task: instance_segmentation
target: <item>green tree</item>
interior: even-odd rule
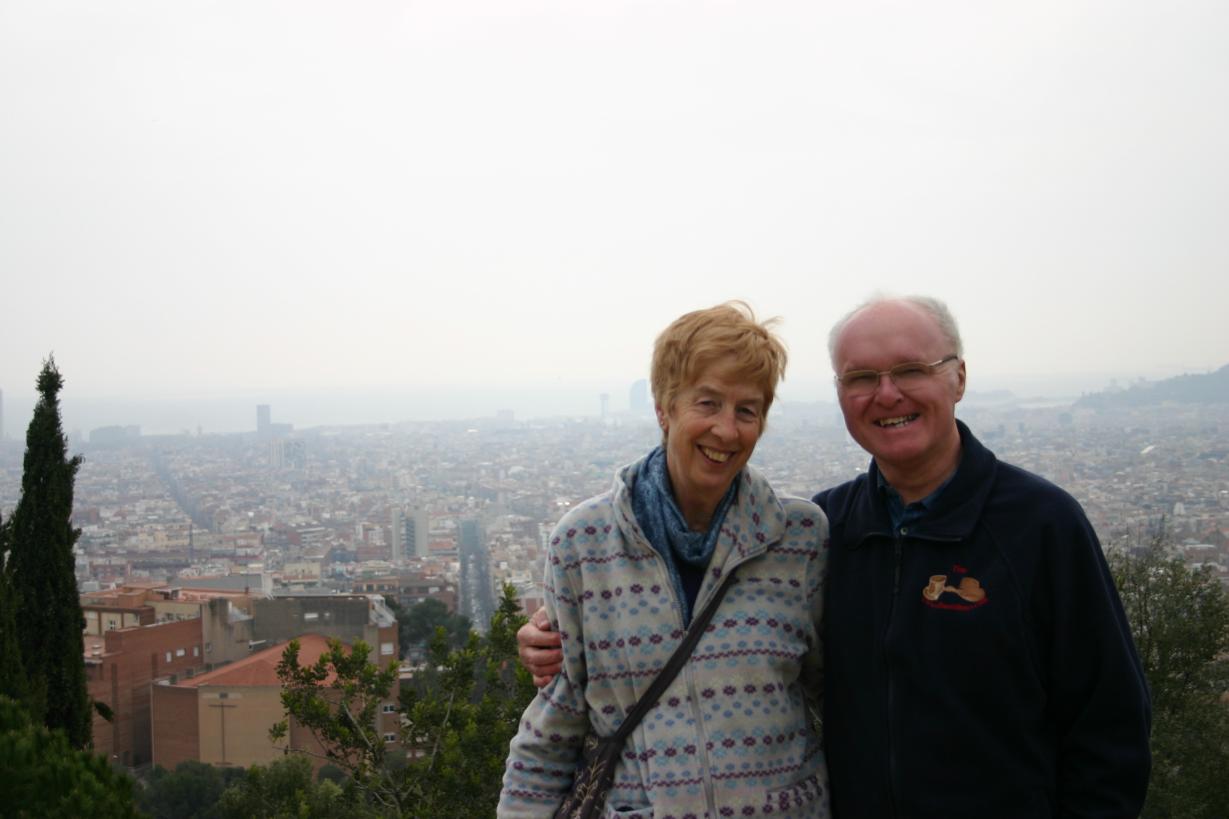
[[[348,651],[339,640],[333,639],[314,665],[299,665],[300,644],[295,640],[289,641],[277,670],[283,689],[281,697],[287,715],[309,729],[321,743],[330,762],[343,770],[383,807],[401,813],[403,796],[386,764],[387,747],[377,727],[381,705],[390,698],[398,676],[397,663],[391,660],[383,669],[368,661],[370,647],[360,640]],[[289,723],[284,719],[270,730],[271,738],[277,743],[286,737]]]
[[[1229,689],[1229,595],[1210,571],[1189,569],[1180,559],[1169,556],[1163,523],[1135,551],[1111,553],[1110,562],[1151,689],[1153,709],[1152,741],[1153,771],[1143,816],[1149,819],[1165,817],[1202,818],[1224,817],[1229,798],[1229,705],[1222,697]]]
[[[310,762],[302,756],[290,756],[266,766],[257,765],[248,769],[245,776],[230,786],[222,795],[217,806],[219,819],[250,819],[255,816],[270,819],[369,819],[378,816],[362,804],[355,789],[346,790],[333,781],[313,782]]]
[[[125,819],[139,817],[133,803],[133,782],[127,776],[111,768],[102,756],[72,747],[61,730],[52,731],[32,722],[23,705],[8,697],[0,695],[0,793],[0,813],[7,817],[38,819],[77,819],[84,816],[96,819]]]
[[[283,684],[283,701],[288,717],[309,728],[322,743],[331,762],[342,768],[379,809],[390,815],[428,819],[456,819],[494,815],[509,743],[517,728],[520,716],[535,692],[528,674],[517,661],[515,632],[524,621],[513,588],[506,586],[485,638],[471,632],[465,646],[450,649],[446,632],[441,626],[430,641],[428,669],[415,676],[400,692],[400,744],[405,753],[394,757],[375,730],[376,706],[390,698],[397,678],[394,666],[379,669],[367,661],[368,648],[358,642],[349,654],[337,644],[313,666],[300,667],[296,642],[287,647],[278,671]],[[272,731],[275,740],[285,736],[286,721]]]
[[[194,760],[179,763],[172,772],[157,765],[145,779],[137,798],[137,806],[155,819],[215,819],[219,816],[217,803],[229,784],[245,776],[242,768],[220,768]]]
[[[317,774],[318,781],[330,781],[343,786],[349,779],[346,773],[339,767],[330,763],[321,766]]]
[[[8,524],[0,518],[0,695],[6,695],[17,701],[24,701],[28,693],[20,644],[17,638],[15,609],[16,603],[9,581],[6,565],[8,530]]]
[[[390,601],[390,605],[396,616],[399,628],[399,642],[404,656],[412,651],[425,649],[439,627],[445,629],[449,648],[459,648],[467,643],[471,625],[469,618],[450,612],[445,603],[433,598],[428,598],[408,608],[403,608]]]
[[[83,748],[90,744],[92,709],[86,688],[82,639],[83,619],[74,572],[73,546],[81,532],[71,526],[74,480],[82,459],[67,456],[66,441],[62,431],[58,396],[64,382],[52,358],[48,357],[36,382],[40,396],[27,432],[21,496],[10,522],[8,570],[10,587],[14,594],[16,629],[29,686],[28,701],[32,717],[53,729],[61,729],[74,747]]]
[[[518,662],[516,631],[525,622],[513,586],[505,585],[485,638],[472,633],[466,647],[449,651],[439,629],[429,648],[429,670],[402,690],[401,706],[407,722],[403,731],[407,745],[424,755],[413,760],[419,776],[431,786],[424,789],[418,809],[423,816],[457,819],[470,816],[495,815],[509,744],[518,729],[520,717],[536,692],[528,672]]]

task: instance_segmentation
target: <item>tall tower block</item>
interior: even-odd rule
[[[405,521],[405,529],[404,548],[406,555],[424,558],[429,555],[429,515],[425,509],[417,507],[410,510]]]

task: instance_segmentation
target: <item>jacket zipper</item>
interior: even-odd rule
[[[895,750],[893,716],[894,712],[894,681],[888,646],[888,637],[892,627],[896,602],[899,595],[902,564],[902,541],[900,533],[896,532],[894,536],[894,558],[892,594],[884,633],[883,646],[887,685],[887,715],[888,779],[888,796],[891,815],[896,816],[896,801],[895,787],[897,776],[897,759]]]
[[[705,728],[703,715],[699,706],[699,698],[692,666],[689,661],[682,670],[686,675],[692,710],[698,736],[698,750],[704,775],[704,789],[708,816],[716,818],[717,814],[711,764],[708,749],[707,733]],[[648,549],[653,553],[655,566],[659,575],[663,576],[663,587],[670,589],[674,611],[679,628],[686,632],[686,627],[683,622],[681,603],[661,557],[651,545],[642,538],[637,538],[643,547]],[[730,566],[727,571],[733,571],[743,563],[762,554],[764,550],[758,550]],[[694,609],[698,611],[703,609],[702,602],[708,602],[698,595]],[[712,587],[710,583],[708,595],[712,595]]]
[[[708,817],[717,817],[711,765],[708,750],[707,734],[702,713],[699,708],[699,697],[695,682],[695,675],[689,660],[684,666],[691,706],[698,736],[698,752],[704,774],[704,790]],[[662,560],[658,555],[655,561],[659,574],[665,575],[663,587],[670,588],[678,627],[685,632],[686,626],[683,621],[681,601],[677,599],[677,593]],[[698,595],[695,610],[703,609]]]
[[[708,750],[707,732],[704,723],[703,715],[698,707],[699,701],[698,692],[696,688],[694,672],[689,662],[685,669],[688,681],[688,689],[692,704],[692,709],[696,722],[699,745],[698,751],[705,771],[705,793],[708,816],[714,817],[718,815],[715,802],[714,784],[712,778],[712,770]]]

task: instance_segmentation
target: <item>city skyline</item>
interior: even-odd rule
[[[511,412],[512,420],[527,421],[566,417],[602,417],[602,395],[610,397],[606,407],[612,416],[632,415],[630,393],[636,381],[621,386],[614,384],[600,393],[595,385],[554,385],[545,389],[462,390],[446,388],[416,392],[365,390],[335,392],[286,390],[152,400],[79,396],[73,394],[71,374],[66,374],[66,387],[60,401],[65,431],[83,436],[103,427],[135,428],[141,435],[193,434],[229,434],[258,431],[257,407],[269,406],[276,427],[285,424],[297,430],[319,427],[493,419]],[[1069,403],[1085,394],[1129,386],[1141,380],[1159,380],[1132,373],[1069,374],[1007,377],[974,373],[970,364],[970,387],[963,403],[965,407],[984,401],[1000,403],[1009,392],[1011,400],[1052,404]],[[810,412],[815,405],[826,405],[836,413],[835,395],[830,379],[798,385],[792,378],[781,385],[773,414]],[[22,441],[35,401],[34,395],[13,397],[11,391],[0,389],[7,426],[0,430],[9,441]]]

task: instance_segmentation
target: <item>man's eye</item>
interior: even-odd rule
[[[856,371],[845,374],[842,379],[846,387],[853,388],[863,388],[869,386],[877,385],[878,381],[878,374],[871,371]]]
[[[925,364],[918,362],[909,362],[897,366],[892,369],[892,375],[896,378],[908,378],[924,376],[928,374],[930,368]]]

